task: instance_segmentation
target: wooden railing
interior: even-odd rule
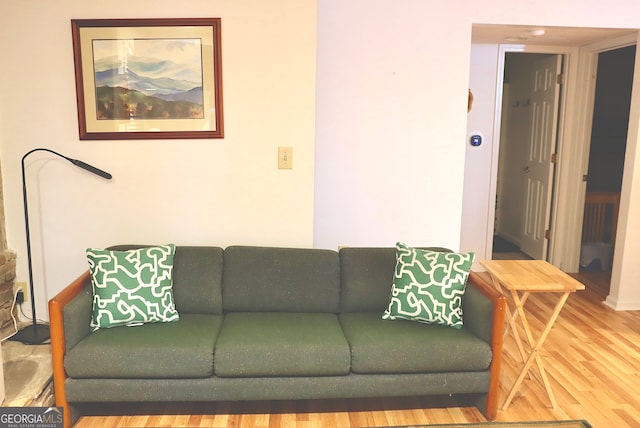
[[[584,217],[583,221],[582,238],[582,242],[606,242],[614,244],[616,236],[620,198],[620,192],[587,192],[585,199]]]

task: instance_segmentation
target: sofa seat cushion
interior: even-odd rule
[[[381,320],[379,312],[341,313],[339,319],[351,348],[352,360],[352,372],[362,374],[424,373],[443,372],[457,372],[487,370],[491,362],[492,354],[489,344],[463,328],[459,330],[436,324],[431,325],[405,320]]]
[[[182,314],[179,321],[172,323],[157,323],[131,327],[119,327],[108,329],[101,329],[92,333],[65,354],[65,369],[71,378],[199,378],[208,377],[213,374],[213,351],[224,318],[220,315]]]
[[[322,376],[347,375],[350,370],[350,350],[336,315],[325,313],[233,312],[225,315],[223,326],[215,348],[215,375],[222,377]]]

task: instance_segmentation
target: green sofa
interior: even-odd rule
[[[77,419],[85,405],[106,402],[148,402],[309,399],[470,394],[489,420],[496,416],[505,310],[505,299],[479,275],[471,271],[464,297],[464,328],[458,329],[409,321],[381,320],[381,316],[388,303],[395,262],[395,248],[343,248],[338,252],[329,250],[239,246],[225,248],[182,246],[176,247],[173,271],[173,294],[180,321],[103,329],[90,333],[92,293],[88,271],[49,302],[56,405],[64,407],[67,427]],[[112,249],[127,250],[137,246],[119,246]]]

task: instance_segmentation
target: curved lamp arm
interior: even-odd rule
[[[102,177],[106,179],[111,179],[112,175],[111,174],[79,160],[70,158],[57,152],[50,149],[44,148],[36,148],[26,153],[22,158],[23,187],[25,182],[24,177],[24,170],[25,172],[24,163],[25,159],[32,153],[38,151],[45,151],[56,155],[68,161],[77,166],[95,174]]]

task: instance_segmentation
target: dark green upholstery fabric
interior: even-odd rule
[[[346,247],[339,250],[341,282],[341,305],[340,312],[358,312],[379,311],[381,315],[387,307],[393,282],[393,278],[396,262],[396,247],[373,248],[353,247]],[[435,247],[428,247],[424,248],[436,251],[451,251],[445,248]]]
[[[223,304],[224,311],[303,312],[322,312],[337,313],[339,309],[340,288],[338,255],[335,251],[314,249],[292,249],[288,248],[231,246],[224,250]]]
[[[215,375],[222,377],[286,376],[314,376],[345,375],[349,373],[350,365],[350,351],[336,315],[332,314],[304,313],[283,313],[236,312],[227,314],[215,350]]]
[[[357,373],[421,373],[478,371],[488,369],[493,354],[487,343],[465,329],[457,330],[446,326],[425,324],[401,320],[382,320],[379,312],[369,313],[348,313],[339,315],[339,319],[351,348],[352,360],[352,372]]]
[[[491,339],[492,329],[493,303],[473,286],[471,281],[469,281],[466,288],[463,304],[464,324],[466,329],[473,332],[478,337],[489,343]]]
[[[174,257],[174,282],[173,291],[176,308],[180,314],[185,313],[222,314],[222,286],[223,264],[223,249],[218,247],[200,247],[178,246]]]
[[[197,246],[177,246],[174,257],[173,280],[173,296],[178,313],[199,313],[222,314],[222,285],[223,249],[219,247]],[[119,245],[108,248],[112,250],[123,251],[150,246],[148,245]]]
[[[184,247],[178,246],[174,263],[174,296],[181,320],[175,323],[115,328],[88,334],[91,309],[90,286],[65,307],[66,369],[70,377],[65,382],[65,392],[73,410],[95,402],[309,399],[406,396],[440,394],[471,394],[483,397],[489,389],[491,352],[488,343],[491,333],[491,303],[478,291],[467,285],[463,307],[465,324],[462,330],[405,321],[383,321],[381,316],[388,302],[395,262],[395,248],[344,248],[340,253],[324,250],[242,247]],[[127,249],[141,246],[121,246],[114,249]]]
[[[347,248],[340,249],[339,253],[341,268],[341,312],[378,311],[381,316],[388,304],[392,284],[395,265],[395,248]]]
[[[183,314],[178,322],[149,324],[133,327],[118,327],[110,329],[99,330],[91,334],[66,353],[65,360],[65,368],[69,376],[75,378],[190,378],[207,377],[213,374],[213,356],[215,344],[222,324],[222,315],[209,315]]]
[[[73,403],[136,401],[220,401],[309,399],[412,396],[423,395],[463,394],[486,393],[490,379],[490,373],[486,371],[462,373],[388,374],[334,376],[290,377],[224,378],[215,377],[196,379],[68,379],[65,384],[68,400]]]
[[[63,313],[65,328],[65,343],[66,351],[70,349],[90,334],[90,325],[92,310],[92,293],[90,280],[87,280],[84,290],[70,301],[63,309]]]

